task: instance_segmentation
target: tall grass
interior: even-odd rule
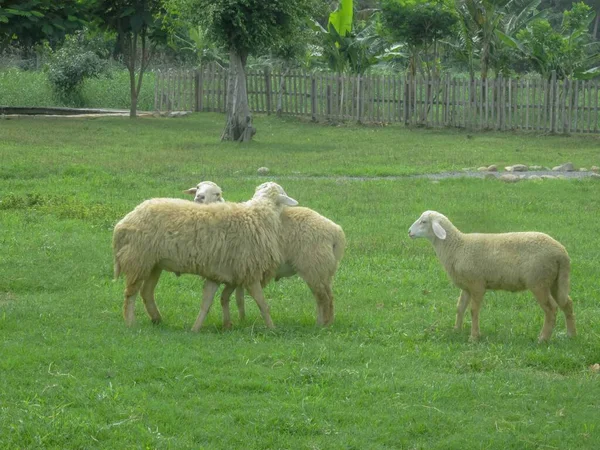
[[[112,69],[106,74],[100,77],[85,80],[82,86],[81,93],[76,99],[70,100],[55,95],[44,71],[27,71],[13,68],[0,71],[0,105],[5,106],[46,107],[77,107],[100,108],[129,109],[130,101],[129,73],[125,70]],[[154,76],[153,72],[146,72],[144,76],[141,94],[138,100],[138,110],[154,110]]]

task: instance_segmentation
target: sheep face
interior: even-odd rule
[[[272,200],[275,204],[279,205],[294,206],[298,205],[297,201],[287,195],[282,187],[276,183],[272,182],[267,182],[262,184],[257,187],[254,194],[253,199],[268,198]]]
[[[409,237],[414,238],[425,238],[431,240],[435,238],[443,240],[446,238],[446,231],[443,226],[442,223],[446,217],[439,213],[434,211],[425,211],[412,225],[409,229]]]
[[[210,181],[203,181],[196,186],[183,192],[194,196],[194,202],[206,204],[217,202],[224,202],[221,188],[216,184]]]

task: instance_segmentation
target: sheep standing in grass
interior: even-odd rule
[[[286,195],[283,189],[275,183],[264,183],[257,188],[252,200],[242,204],[232,203],[218,203],[204,205],[179,199],[167,199],[161,198],[148,200],[139,205],[115,226],[113,237],[113,248],[115,267],[115,279],[122,273],[127,277],[123,312],[126,323],[130,326],[135,321],[134,310],[136,294],[140,291],[147,311],[153,322],[158,323],[161,317],[154,299],[154,291],[162,271],[197,274],[205,278],[201,310],[192,330],[199,331],[208,312],[220,283],[244,286],[257,303],[267,326],[272,329],[273,324],[263,296],[261,281],[267,281],[274,276],[282,258],[280,250],[281,211],[285,205],[293,206],[298,203]]]
[[[336,272],[345,249],[345,236],[341,227],[323,216],[308,208],[297,207],[295,208],[284,208],[281,215],[282,225],[280,239],[282,258],[282,262],[277,271],[276,280],[297,274],[304,279],[315,297],[317,306],[317,324],[322,325],[328,325],[332,323],[334,318],[334,300],[332,288],[333,278]],[[245,318],[244,299],[244,291],[242,286],[227,285],[223,291],[221,301],[223,309],[223,322],[225,326],[231,326],[229,307],[229,298],[234,289],[239,313],[241,321]],[[183,192],[195,195],[195,201],[201,203],[209,203],[213,201],[222,201],[223,197],[220,187],[211,182],[201,182],[196,187]]]
[[[471,340],[477,340],[480,334],[479,323],[479,312],[484,295],[487,289],[517,292],[529,289],[533,293],[545,314],[544,324],[539,337],[539,341],[547,341],[551,336],[556,320],[557,303],[565,314],[568,337],[575,336],[576,332],[572,301],[569,295],[569,283],[570,259],[564,247],[548,235],[537,232],[524,232],[493,234],[462,233],[443,215],[434,211],[427,211],[409,228],[409,237],[414,238],[426,238],[432,243],[439,259],[454,284],[462,290],[457,306],[455,329],[461,329],[465,311],[470,301],[472,317]]]

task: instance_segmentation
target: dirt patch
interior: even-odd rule
[[[16,296],[14,293],[10,292],[0,292],[0,307],[5,306],[15,301],[16,300]]]

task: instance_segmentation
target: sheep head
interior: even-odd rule
[[[287,195],[282,187],[276,183],[272,182],[267,182],[260,185],[256,188],[255,193],[252,200],[261,199],[269,199],[277,205],[295,206],[299,204],[297,201]]]
[[[433,241],[435,237],[441,240],[446,239],[447,232],[445,228],[449,221],[445,216],[435,211],[425,211],[412,225],[409,229],[409,236],[412,238],[425,238]]]
[[[218,202],[224,202],[221,188],[216,184],[210,181],[203,181],[197,185],[197,186],[184,191],[183,192],[194,196],[194,202],[205,204],[213,203]]]

